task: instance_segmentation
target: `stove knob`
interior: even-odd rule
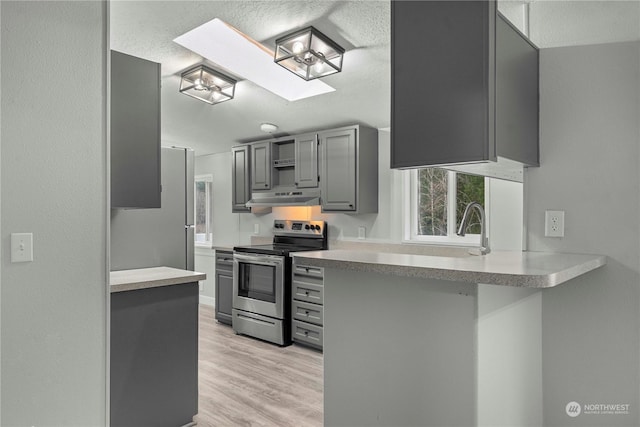
[[[315,225],[315,229],[319,231],[321,230],[321,227],[319,225]]]
[[[306,224],[305,227],[306,230],[309,230],[310,228],[309,224]]]

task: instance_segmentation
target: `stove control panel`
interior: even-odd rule
[[[323,221],[288,220],[274,220],[274,229],[273,227],[274,234],[280,234],[308,236],[316,236],[321,237],[325,234],[326,223]]]

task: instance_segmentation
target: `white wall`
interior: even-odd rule
[[[106,87],[107,15],[105,2],[17,2],[1,1],[1,83],[2,87],[1,160],[1,235],[3,251],[1,277],[1,416],[0,424],[8,426],[78,425],[87,426],[106,425],[107,253]],[[8,253],[10,233],[32,231],[34,238],[33,263],[12,264]]]
[[[526,178],[528,245],[529,250],[603,254],[609,257],[605,267],[542,293],[542,326],[544,426],[580,425],[585,426],[640,426],[639,408],[640,258],[640,178],[638,173],[640,136],[640,42],[576,47],[543,49],[540,56],[541,84],[541,137],[540,141],[541,167],[529,169]],[[631,415],[581,415],[575,420],[566,416],[565,407],[571,400],[583,404],[630,404]],[[565,210],[565,238],[544,238],[544,210]]]

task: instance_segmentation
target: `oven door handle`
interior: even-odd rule
[[[265,255],[252,255],[240,254],[234,253],[233,257],[235,261],[257,264],[272,266],[283,266],[283,258],[281,257]]]

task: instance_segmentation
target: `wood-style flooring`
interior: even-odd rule
[[[235,334],[231,327],[220,324],[215,320],[213,307],[200,304],[199,325],[199,413],[194,419],[199,427],[251,426],[304,427],[323,426],[323,362],[322,353],[299,345],[292,345],[284,348],[255,339]]]

